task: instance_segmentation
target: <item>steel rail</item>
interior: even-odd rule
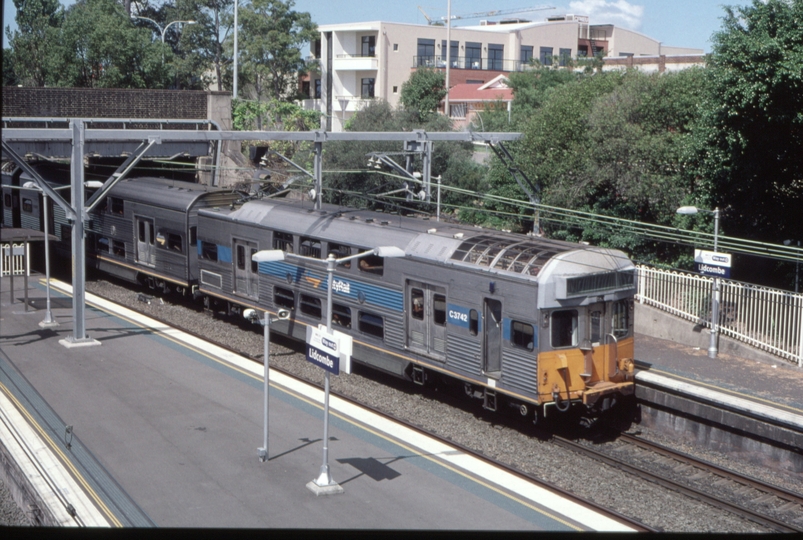
[[[682,484],[673,480],[621,460],[567,439],[553,435],[552,442],[557,445],[591,457],[609,465],[648,481],[653,482],[663,487],[729,512],[779,532],[803,532],[801,529],[753,511],[740,505],[721,500],[702,491]]]

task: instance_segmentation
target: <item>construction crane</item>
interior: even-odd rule
[[[497,16],[536,11],[555,9],[555,6],[536,6],[538,7],[505,9],[482,12],[471,13],[462,15],[453,15],[451,20],[467,19],[485,17],[493,17]],[[440,18],[445,21],[446,17]],[[428,16],[426,20],[430,20]]]
[[[417,6],[419,11],[423,14],[424,18],[426,19],[428,24],[430,25],[434,24],[432,20],[424,10],[422,6]]]

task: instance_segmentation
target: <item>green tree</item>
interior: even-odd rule
[[[418,68],[402,85],[400,97],[400,103],[405,109],[418,112],[423,120],[437,113],[440,103],[446,95],[444,74],[437,70],[426,68]]]
[[[43,86],[50,81],[53,69],[52,54],[58,42],[58,35],[64,16],[64,11],[57,0],[13,0],[17,11],[15,19],[18,27],[12,34],[9,27],[5,28],[11,50],[4,51],[3,59],[4,69],[4,79],[7,70],[14,74],[14,78],[21,84],[33,86]],[[7,62],[10,68],[6,67]]]
[[[317,26],[313,22],[309,13],[292,10],[295,2],[291,0],[284,2],[277,0],[252,0],[245,5],[240,5],[239,22],[242,28],[239,34],[240,74],[243,83],[250,83],[253,87],[257,100],[274,99],[285,101],[292,100],[298,96],[298,76],[306,72],[309,67],[301,54],[301,48],[318,37]]]
[[[751,6],[727,7],[722,29],[713,36],[712,53],[707,61],[713,91],[703,105],[700,129],[697,134],[698,156],[696,203],[711,208],[718,206],[724,209],[722,222],[730,234],[776,242],[788,238],[803,239],[803,220],[800,215],[803,204],[803,61],[803,0],[754,0]]]
[[[59,43],[54,52],[52,77],[56,86],[128,88],[165,88],[169,83],[169,73],[166,66],[171,60],[171,53],[167,50],[164,63],[162,59],[161,37],[157,43],[152,41],[151,32],[132,25],[122,6],[111,0],[80,0],[67,9],[59,37]]]

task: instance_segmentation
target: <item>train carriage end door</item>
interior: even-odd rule
[[[502,305],[500,301],[486,298],[484,301],[483,318],[484,342],[484,365],[483,370],[486,372],[497,372],[501,371],[502,340],[503,336]]]
[[[604,303],[596,303],[588,306],[588,312],[587,342],[590,346],[590,350],[584,350],[586,367],[583,375],[592,376],[596,370],[597,377],[592,380],[604,380],[603,375],[609,354],[607,340],[607,334],[609,331],[606,327],[606,307]]]
[[[137,262],[144,265],[155,266],[155,260],[156,256],[154,242],[155,231],[153,219],[139,216],[135,216],[135,220],[136,226],[135,230],[136,240],[136,247]]]
[[[234,278],[235,293],[253,298],[258,298],[259,294],[258,285],[258,263],[252,262],[251,256],[258,251],[257,243],[233,238],[234,256]]]
[[[446,358],[446,288],[415,281],[407,281],[407,343],[409,348],[436,358]]]

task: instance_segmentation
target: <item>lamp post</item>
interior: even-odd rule
[[[364,257],[373,255],[385,258],[402,257],[406,255],[404,251],[394,246],[381,246],[368,251],[340,258],[336,258],[331,252],[325,261],[318,259],[277,250],[267,250],[256,252],[251,259],[256,262],[267,262],[282,261],[286,257],[313,262],[317,264],[325,262],[327,270],[327,333],[332,334],[333,276],[338,264]],[[324,423],[323,446],[323,459],[318,476],[306,486],[318,494],[337,494],[343,492],[343,488],[332,479],[329,469],[328,460],[328,439],[330,379],[329,371],[325,371],[324,392]]]
[[[42,190],[33,182],[27,182],[22,186],[27,189],[35,189],[41,192],[43,196],[43,200],[44,236],[45,261],[46,279],[46,311],[44,320],[39,323],[39,326],[43,328],[52,328],[60,325],[52,316],[51,303],[50,280],[49,240],[48,194]]]
[[[718,353],[717,343],[720,294],[718,277],[713,276],[712,292],[711,309],[712,315],[710,339],[708,351],[708,357],[713,359],[717,357]],[[714,252],[717,252],[718,246],[718,234],[720,210],[716,207],[713,211],[698,208],[693,206],[686,206],[678,208],[676,212],[683,215],[695,215],[700,212],[709,213],[714,215]]]
[[[235,0],[234,13],[234,40],[233,63],[233,99],[238,99],[238,14],[239,4],[238,0]],[[218,81],[218,87],[220,90],[221,81]]]
[[[195,20],[179,20],[173,21],[169,23],[163,28],[154,20],[146,17],[136,15],[132,15],[132,19],[133,18],[141,19],[149,21],[155,25],[159,30],[161,34],[162,50],[162,63],[164,63],[164,52],[165,38],[166,32],[169,27],[174,24],[180,23],[193,24],[197,24]]]
[[[800,253],[798,252],[796,260],[795,279],[795,293],[799,293],[799,273],[800,257]],[[792,240],[785,240],[783,243],[784,245],[789,246],[795,242]],[[800,248],[801,244],[801,240],[797,240],[797,247]]]

